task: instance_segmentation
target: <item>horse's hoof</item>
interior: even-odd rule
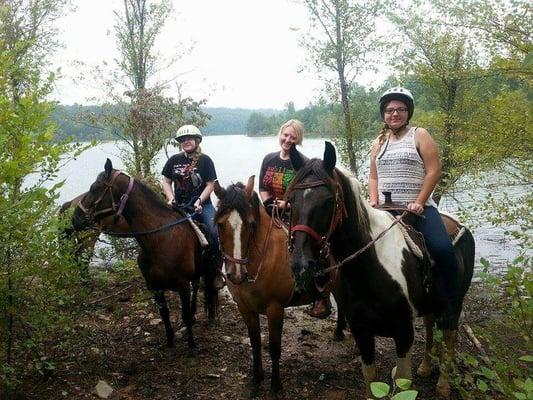
[[[449,384],[450,383],[438,383],[436,386],[436,393],[438,397],[443,398],[449,398],[451,394],[451,388]]]
[[[417,370],[417,375],[423,377],[428,377],[431,373],[431,365],[421,363]]]

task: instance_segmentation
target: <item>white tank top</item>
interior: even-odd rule
[[[385,198],[383,192],[391,192],[393,202],[404,206],[415,201],[419,195],[426,173],[423,161],[416,147],[415,140],[415,132],[416,128],[410,128],[403,138],[396,142],[390,142],[389,139],[383,144],[376,159],[376,163],[378,179],[378,184],[379,204],[385,203]],[[437,207],[431,195],[425,203],[426,206],[432,206]]]

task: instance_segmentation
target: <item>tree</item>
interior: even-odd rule
[[[68,320],[75,312],[75,299],[81,291],[66,289],[73,281],[76,272],[59,246],[57,238],[59,224],[55,215],[55,201],[60,183],[52,183],[65,153],[77,155],[76,146],[54,141],[55,126],[48,120],[54,105],[45,100],[52,88],[53,74],[46,72],[47,58],[55,47],[53,21],[61,14],[65,1],[34,1],[14,0],[0,2],[0,145],[2,149],[0,156],[0,396],[4,399],[4,390],[13,386],[24,371],[45,373],[53,368],[53,362],[50,358],[50,348],[44,345],[53,335],[69,327]]]
[[[378,0],[366,1],[344,0],[300,0],[309,13],[311,29],[301,39],[300,45],[307,50],[310,60],[310,65],[325,77],[330,87],[333,91],[335,100],[340,97],[342,108],[344,129],[341,136],[344,140],[350,168],[356,175],[359,169],[359,165],[356,155],[359,151],[360,143],[360,132],[355,132],[352,125],[352,111],[350,95],[350,88],[353,82],[358,76],[369,64],[370,57],[379,47],[379,42],[376,37],[374,24],[378,6]],[[336,75],[335,79],[326,75],[332,72]]]
[[[153,175],[151,168],[155,157],[176,131],[178,126],[185,123],[193,123],[203,126],[209,117],[199,109],[206,100],[194,101],[191,97],[181,97],[181,87],[178,87],[179,97],[176,102],[173,98],[163,95],[167,85],[156,83],[150,84],[161,62],[161,57],[155,50],[155,43],[172,10],[172,3],[168,0],[124,0],[124,9],[115,12],[115,33],[121,57],[116,61],[120,71],[130,83],[129,88],[124,92],[125,96],[114,94],[115,103],[121,104],[122,111],[117,115],[109,114],[103,119],[114,126],[114,134],[124,140],[130,151],[131,159],[124,160],[131,173],[149,180]],[[175,60],[168,63],[174,64]]]

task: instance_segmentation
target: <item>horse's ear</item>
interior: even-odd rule
[[[218,180],[215,180],[214,185],[214,190],[215,194],[219,199],[223,199],[223,198],[225,194],[225,189],[221,187]]]
[[[291,163],[294,169],[297,171],[303,166],[304,162],[304,160],[302,156],[298,150],[297,150],[295,145],[294,144],[291,146],[290,153],[290,157]]]
[[[334,147],[330,142],[326,141],[325,143],[324,160],[324,167],[328,174],[331,175],[336,164],[336,152]]]
[[[105,171],[106,173],[108,179],[111,175],[113,168],[111,160],[108,157],[107,159],[104,168]]]
[[[247,184],[245,188],[246,195],[249,200],[252,196],[253,190],[254,185],[255,175],[253,175],[249,177]]]

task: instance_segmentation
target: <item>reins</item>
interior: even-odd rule
[[[319,272],[314,275],[316,276],[320,276],[331,271],[335,270],[339,268],[345,264],[351,261],[363,253],[373,245],[387,233],[391,229],[397,224],[401,222],[401,221],[410,211],[404,211],[400,216],[396,217],[395,221],[392,222],[390,226],[383,231],[375,238],[368,243],[360,249],[345,258],[340,262],[334,265],[324,269]]]
[[[134,185],[135,179],[127,174],[119,170],[114,170],[109,182],[104,182],[106,188],[103,192],[93,204],[91,208],[87,209],[82,203],[85,198],[85,196],[80,200],[77,206],[83,211],[86,216],[90,216],[93,220],[95,216],[101,215],[112,211],[115,219],[121,216],[128,200]],[[160,232],[180,224],[185,221],[193,217],[197,214],[196,211],[172,222],[150,230],[138,232],[126,232],[128,233],[108,231],[99,229],[94,229],[102,233],[117,237],[130,238],[144,236]],[[122,174],[129,178],[128,186],[125,193],[121,195],[119,204],[117,205],[114,199],[112,187],[117,177]],[[95,208],[103,199],[107,192],[109,192],[111,200],[111,207],[100,210],[95,210]]]

